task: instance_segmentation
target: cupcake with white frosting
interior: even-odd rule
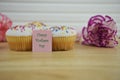
[[[50,29],[52,32],[52,37],[53,35],[52,42],[52,48],[54,51],[58,50],[56,51],[60,50],[58,51],[63,50],[69,50],[73,48],[74,46],[74,45],[76,38],[76,30],[71,27],[63,26],[54,26],[56,27],[51,27]]]
[[[28,23],[24,25],[17,25],[9,29],[6,33],[7,40],[10,48],[11,50],[24,51],[30,50],[31,52],[32,48],[32,34],[33,30],[47,30],[48,28],[46,25],[38,21],[33,21],[35,22]]]
[[[6,32],[6,36],[10,49],[13,50],[21,51],[32,50],[32,29],[31,28],[20,25],[18,25],[16,26],[11,28]]]

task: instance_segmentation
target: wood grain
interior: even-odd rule
[[[33,53],[30,51],[26,52],[28,51],[23,52],[13,51],[9,50],[8,44],[6,43],[0,43],[0,80],[120,80],[120,45],[114,48],[101,48],[90,46],[81,45],[80,43],[76,44],[74,49],[69,51],[54,51],[51,53]]]

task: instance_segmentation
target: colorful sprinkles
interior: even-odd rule
[[[21,25],[17,25],[11,28],[10,29],[14,31],[16,31],[20,30],[21,32],[25,31],[25,26]]]
[[[36,28],[34,27],[41,28],[42,26],[46,26],[46,25],[38,21],[36,21],[29,23],[25,24],[26,27],[31,27]]]
[[[11,30],[21,32],[26,32],[26,31],[31,33],[33,30],[41,30],[39,29],[46,30],[50,30],[52,32],[53,36],[67,36],[76,35],[76,30],[74,28],[65,26],[52,26],[54,27],[41,26],[40,23],[36,22],[32,23],[34,22],[30,23],[26,25],[17,25],[11,28]]]
[[[63,35],[66,34],[76,34],[74,33],[75,29],[74,28],[65,26],[53,26],[55,27],[50,27],[50,29],[54,34],[53,35],[57,33],[61,34],[60,33]]]

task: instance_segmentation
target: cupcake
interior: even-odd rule
[[[47,27],[39,24],[42,24],[38,22],[34,22],[32,25],[32,23],[27,25],[18,25],[9,29],[6,33],[6,37],[10,48],[11,50],[24,51],[29,51],[30,50],[31,52],[32,48],[32,34],[33,30],[38,30],[43,29],[41,30],[46,30],[49,28]]]
[[[16,25],[18,26],[13,27],[8,30],[7,29],[6,36],[10,49],[12,50],[23,51],[32,50],[32,29],[31,28],[20,25]]]
[[[53,37],[52,40],[52,50],[56,51],[65,50],[69,50],[73,48],[74,46],[74,45],[76,38],[76,29],[75,31],[72,27],[60,26],[54,26],[56,27],[51,27],[50,29],[52,32]]]

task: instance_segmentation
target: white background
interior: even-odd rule
[[[0,12],[5,14],[12,19],[13,23],[13,26],[19,24],[24,24],[28,22],[35,21],[40,21],[48,25],[68,25],[73,26],[79,29],[80,31],[82,28],[82,27],[87,25],[88,20],[90,17],[98,14],[107,15],[111,16],[117,23],[118,28],[120,31],[120,0],[0,0]]]

